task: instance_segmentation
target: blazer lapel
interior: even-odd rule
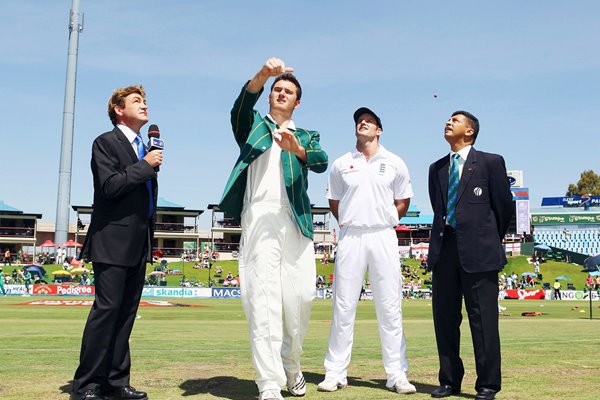
[[[115,127],[113,131],[114,132],[117,139],[120,143],[126,153],[130,156],[132,163],[137,163],[135,162],[139,161],[138,156],[134,150],[131,144],[125,135],[119,128]]]
[[[446,208],[447,204],[449,176],[449,155],[444,158],[444,160],[441,164],[440,168],[438,170],[438,176],[440,187],[444,208]]]
[[[458,202],[462,196],[475,170],[477,161],[477,151],[472,147],[467,157],[465,164],[464,164],[459,186],[457,201]]]

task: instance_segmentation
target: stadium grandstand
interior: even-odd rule
[[[531,222],[533,229],[533,238],[536,243],[541,243],[559,249],[590,256],[600,254],[600,206],[600,198],[592,197],[563,197],[559,198],[544,198],[542,202],[542,208],[531,212]],[[591,207],[583,207],[582,203],[588,206],[591,202]]]

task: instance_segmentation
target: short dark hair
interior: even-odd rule
[[[296,100],[300,101],[302,94],[302,90],[300,84],[297,79],[293,74],[289,73],[285,73],[281,75],[280,75],[276,78],[271,86],[271,91],[272,91],[275,84],[281,80],[284,80],[292,82],[296,87],[297,89],[297,98]]]
[[[460,111],[456,111],[451,115],[453,116],[458,115],[462,115],[466,117],[469,125],[473,130],[474,132],[472,138],[473,138],[472,143],[474,144],[477,138],[478,133],[480,128],[479,121],[475,116],[468,112],[463,110],[458,110]]]

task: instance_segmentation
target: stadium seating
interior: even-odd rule
[[[568,228],[570,229],[544,228],[538,227],[534,232],[534,238],[535,242],[542,243],[552,247],[588,255],[593,255],[600,254],[600,229],[594,228]]]

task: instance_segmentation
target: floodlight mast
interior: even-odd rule
[[[79,0],[72,0],[69,22],[69,41],[65,90],[61,147],[57,203],[55,233],[55,243],[59,244],[67,241],[69,223],[72,163],[73,145],[74,119],[75,95],[78,51],[79,35],[83,30],[83,14],[79,10]]]

